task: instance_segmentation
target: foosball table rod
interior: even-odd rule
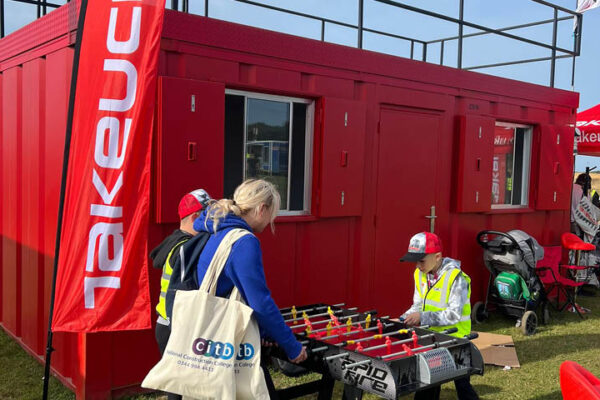
[[[333,329],[333,327],[331,328],[323,328],[316,330],[312,330],[311,332],[312,334],[320,332],[326,331],[329,329]],[[346,317],[349,318],[353,318],[360,315],[361,314],[353,314]],[[367,322],[367,320],[360,320],[362,321],[358,321],[354,322],[359,324]],[[292,328],[302,327],[304,325],[296,325],[298,326],[293,326]],[[383,318],[389,318],[389,316],[383,316],[385,317],[380,317]],[[313,325],[317,323],[318,322],[322,322],[322,321],[318,321],[313,324]],[[394,324],[389,324],[386,326],[390,326]],[[325,322],[331,322],[329,321],[323,321]],[[348,328],[346,327],[345,327],[343,328]],[[364,333],[364,328],[363,331]]]
[[[359,308],[357,307],[353,307],[349,308],[339,310],[333,311],[332,312],[333,315],[341,313],[344,311],[355,311]],[[314,314],[307,317],[311,318],[320,317],[331,315],[331,313],[327,312],[316,314]],[[284,319],[285,322],[290,322],[303,320],[305,318],[303,317],[296,317],[298,318]]]
[[[324,320],[317,321],[309,323],[313,326],[320,324],[325,324],[330,322],[331,321],[326,319]],[[303,324],[293,325],[289,327],[292,329],[300,328],[308,326],[308,324]],[[349,315],[345,316],[342,317],[346,318],[354,318],[359,316],[362,314],[366,314],[364,313],[358,313]],[[378,313],[377,312],[376,310],[371,310],[367,313],[374,314]],[[356,310],[356,308],[355,308],[351,309],[347,309],[351,311]],[[292,320],[286,320],[285,322],[294,321]],[[313,317],[317,316],[318,315],[314,315]],[[318,316],[322,316],[324,315],[320,315]],[[330,314],[325,314],[328,315]]]
[[[347,336],[358,333],[356,332],[358,331],[353,331],[349,332],[345,332],[341,334],[330,335],[319,338],[319,340],[325,341],[330,339],[337,338],[341,336]],[[374,327],[363,329],[363,332],[367,332],[379,329],[379,327],[375,326]]]
[[[386,333],[373,335],[369,337],[353,340],[348,341],[336,344],[336,346],[340,346],[342,347],[347,345],[370,340],[374,340],[398,334],[402,334],[407,333],[414,332],[414,328],[410,328],[406,329],[399,329],[401,330]],[[430,325],[423,325],[418,328],[424,329],[428,329]],[[410,339],[405,339],[407,340],[402,342],[406,343],[413,340],[411,337]],[[384,327],[392,326],[393,324],[384,325]]]
[[[303,309],[296,312],[308,312],[317,310],[326,309],[329,307],[341,307],[345,306],[345,303],[338,303],[340,304],[335,304],[330,306],[328,305],[320,306],[307,309]],[[294,314],[293,310],[289,312],[284,313],[280,314],[285,317],[286,316],[288,316]]]

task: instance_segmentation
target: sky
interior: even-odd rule
[[[571,58],[556,61],[555,87],[580,92],[579,112],[600,103],[600,76],[598,72],[600,57],[600,8],[584,12],[581,55],[576,59],[574,88],[571,84]],[[423,40],[431,40],[458,35],[457,26],[452,23],[425,16],[380,3],[374,0],[364,0],[364,13],[363,26],[374,29]],[[209,0],[208,16],[315,39],[321,38],[321,22],[302,17],[287,15],[276,11],[259,8],[233,0]],[[500,28],[553,18],[553,10],[530,0],[464,0],[464,19],[469,22],[493,28]],[[540,48],[495,35],[487,35],[463,39],[463,67],[550,56],[550,50]],[[263,3],[354,25],[358,23],[358,0],[254,0]],[[476,70],[479,72],[549,86],[550,62],[538,62],[518,65]],[[6,25],[5,30],[7,35],[36,19],[36,6],[5,0]],[[408,42],[365,32],[363,48],[405,57],[410,57],[410,46]],[[459,14],[459,0],[402,0],[401,3],[457,18]],[[355,29],[327,23],[325,27],[325,41],[350,46],[357,46],[357,35]],[[541,26],[510,31],[516,35],[548,44],[552,44],[552,23]],[[558,24],[557,37],[557,46],[571,50],[573,45],[573,21],[569,19]],[[448,41],[444,49],[444,65],[453,67],[457,65],[457,41]],[[600,157],[577,156],[576,161],[576,171],[582,171],[587,166],[600,166]],[[190,13],[205,15],[205,0],[189,0]],[[428,61],[440,63],[440,45],[433,45],[428,47]],[[552,0],[548,2],[573,10],[576,8],[576,0]],[[415,48],[415,54],[421,54],[421,48],[418,44]],[[465,27],[464,34],[478,31]],[[66,0],[52,0],[56,4],[64,4]],[[560,11],[558,17],[569,16]],[[166,0],[167,8],[172,3]]]

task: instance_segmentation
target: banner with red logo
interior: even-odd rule
[[[578,113],[576,127],[576,144],[577,154],[581,155],[600,156],[600,105],[597,105],[589,109]]]
[[[150,161],[152,124],[156,98],[157,66],[165,0],[88,0],[80,52],[72,126],[72,136],[67,178],[52,330],[78,332],[146,329],[151,327],[151,312],[147,270]]]

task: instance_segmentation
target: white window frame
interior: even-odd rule
[[[496,121],[494,126],[499,126],[511,128],[520,128],[525,129],[523,145],[523,161],[521,187],[521,204],[516,205],[510,204],[492,204],[491,206],[492,210],[512,209],[529,208],[529,193],[531,174],[532,140],[533,125],[528,125],[508,122]],[[512,170],[514,175],[515,150],[515,146],[513,142],[513,166]]]
[[[289,130],[288,167],[287,201],[286,208],[279,211],[277,216],[294,216],[307,215],[311,214],[312,180],[313,145],[314,115],[315,101],[310,99],[283,96],[231,89],[225,89],[225,95],[235,95],[244,97],[244,121],[243,144],[243,179],[246,179],[246,164],[245,160],[247,140],[247,104],[249,98],[261,100],[275,101],[289,104],[290,116]],[[305,142],[304,179],[303,210],[289,210],[292,165],[291,167],[292,147],[293,117],[293,103],[299,103],[306,104]]]

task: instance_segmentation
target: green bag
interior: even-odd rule
[[[519,300],[523,298],[526,300],[530,300],[530,293],[525,282],[519,274],[508,272],[501,272],[496,278],[494,282],[500,297],[506,300]]]

